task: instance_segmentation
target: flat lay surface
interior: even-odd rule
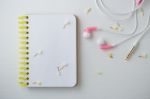
[[[82,99],[84,98],[89,99],[93,98],[94,99],[150,99],[150,59],[150,48],[149,44],[150,40],[150,30],[147,30],[146,33],[139,43],[138,47],[129,60],[127,61],[124,60],[129,51],[132,46],[134,41],[138,39],[134,38],[118,46],[113,49],[107,50],[103,50],[99,47],[97,43],[99,38],[104,38],[109,42],[115,44],[128,36],[117,34],[110,33],[109,30],[118,31],[122,31],[123,34],[130,34],[136,28],[136,24],[135,15],[130,18],[126,20],[120,21],[121,20],[116,21],[111,19],[105,15],[101,11],[96,4],[96,0],[0,0],[0,13],[1,11],[0,20],[0,46],[0,67],[1,65],[0,74],[0,99],[66,99]],[[25,14],[33,14],[36,13],[65,14],[74,14],[77,18],[77,42],[78,72],[78,83],[76,87],[70,88],[23,88],[19,86],[17,82],[18,72],[18,55],[17,51],[18,45],[18,24],[17,19],[18,15]],[[137,11],[138,23],[139,23],[138,28],[136,34],[144,30],[149,23],[150,7],[150,0],[145,0],[142,6],[142,10]],[[120,12],[124,12],[129,11],[133,8],[133,0],[103,0],[106,4],[106,6],[110,7],[112,11]],[[83,29],[89,26],[97,26],[100,30],[92,32],[92,37],[88,39],[83,38],[83,34]],[[90,35],[84,35],[86,38]],[[113,17],[114,20],[117,17]],[[105,29],[103,31],[101,29]]]

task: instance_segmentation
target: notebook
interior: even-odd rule
[[[77,66],[76,45],[76,19],[74,15],[62,15],[40,14],[30,14],[28,15],[23,15],[18,17],[19,31],[19,74],[18,81],[20,86],[27,87],[72,87],[76,85],[77,79]]]

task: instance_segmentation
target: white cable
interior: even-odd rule
[[[108,8],[110,7],[107,7],[103,1],[104,0],[100,0],[102,4],[106,9],[106,10],[112,14],[124,15],[129,14],[134,12],[141,7],[144,1],[145,0],[143,0],[139,6],[136,6],[136,4],[135,0],[132,1],[134,2],[133,9],[127,12],[122,12],[124,13],[120,12],[119,13],[117,12],[113,12]]]
[[[122,40],[117,43],[113,44],[114,47],[124,43],[125,42],[137,36],[142,35],[136,40],[138,43],[147,32],[150,28],[150,14],[149,16],[148,22],[145,28],[140,32],[128,37],[129,38],[126,38]]]
[[[130,36],[112,45],[114,47],[115,47],[135,37],[141,35],[137,40],[136,40],[134,45],[137,45],[145,34],[146,34],[150,27],[150,16],[149,14],[148,22],[146,26],[141,32],[137,33],[136,32],[139,25],[139,23],[137,15],[137,11],[142,5],[144,1],[144,0],[142,1],[140,5],[137,5],[135,1],[136,0],[132,0],[134,1],[133,9],[129,11],[125,12],[112,12],[114,11],[110,10],[109,6],[108,8],[103,1],[104,0],[96,0],[96,4],[99,10],[101,10],[103,14],[104,14],[111,19],[117,21],[127,20],[128,19],[135,14],[135,25],[136,25],[134,30],[130,33],[129,34],[119,33],[115,33],[117,34],[126,35],[130,35]],[[112,31],[103,30],[110,33],[112,33]],[[121,17],[125,17],[123,18],[116,18],[116,16]]]
[[[133,9],[127,12],[122,13],[120,12],[121,13],[111,11],[110,8],[107,7],[103,1],[104,0],[96,0],[96,4],[99,10],[100,10],[106,15],[108,15],[106,16],[114,20],[119,20],[117,21],[121,20],[125,20],[130,18],[136,11],[138,9],[141,7],[144,1],[144,0],[142,2],[137,8],[136,5],[136,4],[134,0],[133,0],[134,2],[134,4]],[[120,19],[117,18],[117,19],[113,17],[116,16],[114,17],[119,16],[124,16],[127,15],[127,17]]]
[[[125,16],[125,15],[117,14],[119,13],[112,12],[106,9],[106,7],[102,4],[104,3],[100,2],[102,0],[98,1],[100,0],[96,0],[96,4],[98,9],[102,11],[101,12],[105,15],[110,19],[114,20],[115,21],[120,21],[128,19],[132,16],[133,16],[133,13],[130,13],[126,14],[126,17],[124,18],[119,18],[116,16]],[[116,19],[116,17],[117,17],[117,18]]]
[[[132,32],[127,34],[119,32],[116,32],[118,33],[108,30],[102,30],[102,31],[115,34],[116,35],[122,35],[127,36],[135,34],[139,25],[137,13],[137,10],[135,13],[135,19],[134,17],[135,21],[135,27]]]
[[[135,21],[135,27],[132,32],[131,30],[131,33],[127,33],[127,34],[119,32],[115,33],[109,30],[102,30],[105,32],[113,33],[119,35],[117,34],[126,36],[135,34],[139,25],[138,20],[137,13],[137,9],[139,9],[142,5],[144,1],[144,0],[142,2],[138,7],[136,7],[136,3],[135,0],[133,0],[134,2],[134,4],[133,9],[127,12],[122,13],[120,12],[121,13],[113,12],[104,4],[103,0],[96,0],[96,4],[99,9],[105,14],[106,14],[106,16],[112,19],[114,18],[110,15],[117,15],[124,16],[122,15],[127,15],[129,16],[124,19],[114,19],[115,21],[118,20],[125,20],[129,18],[134,14],[135,18],[134,17]],[[100,4],[101,2],[101,6]]]

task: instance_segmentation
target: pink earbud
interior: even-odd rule
[[[99,47],[100,49],[105,50],[113,48],[114,47],[110,44],[106,43],[102,44],[100,44]]]
[[[97,27],[95,26],[87,26],[89,27],[85,27],[83,30],[83,37],[86,38],[90,38],[91,37],[91,33],[96,30],[97,30]]]
[[[104,38],[99,38],[97,41],[99,49],[106,50],[113,48],[113,46],[107,42]]]
[[[142,0],[135,0],[135,2],[137,6],[142,5],[140,4],[144,1]]]
[[[95,26],[89,26],[85,28],[84,27],[84,32],[91,32],[96,30],[98,28]]]

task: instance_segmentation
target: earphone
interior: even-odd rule
[[[137,45],[145,34],[149,32],[146,32],[149,30],[150,26],[150,15],[149,17],[148,22],[146,26],[141,32],[134,34],[133,35],[126,38],[114,44],[107,43],[106,40],[104,43],[103,41],[98,43],[99,48],[103,50],[111,49],[112,48],[116,47],[128,41],[129,40],[138,36],[141,35],[137,40],[135,40],[134,44],[133,42],[133,47],[136,46],[137,46]]]
[[[134,8],[129,11],[125,12],[114,12],[110,10],[110,8],[105,5],[104,0],[96,0],[96,4],[98,9],[102,11],[105,15],[107,15],[108,18],[116,21],[126,20],[130,18],[130,17],[134,15],[135,24],[135,28],[129,33],[125,33],[127,34],[120,32],[115,33],[109,30],[104,30],[102,31],[107,32],[121,35],[128,36],[134,34],[136,32],[139,25],[137,14],[138,11],[137,11],[142,5],[144,1],[145,0],[133,0],[133,5],[134,3],[133,7]],[[126,17],[121,19],[119,18],[113,18],[117,16],[128,16]]]
[[[97,42],[100,49],[105,50],[113,48],[118,46],[126,42],[131,39],[140,35],[142,36],[138,37],[140,38],[136,40],[133,44],[133,46],[136,46],[144,35],[148,32],[146,32],[150,27],[150,16],[149,16],[147,25],[146,26],[141,32],[133,34],[130,36],[114,44],[111,44],[107,42],[104,38],[99,38]],[[85,28],[84,29],[85,32],[83,33],[86,33],[90,35],[92,35],[90,34],[97,30],[100,30],[95,26],[89,26]]]
[[[135,18],[135,27],[131,33],[127,34],[120,33],[116,33],[117,35],[119,34],[120,36],[120,34],[125,36],[129,36],[127,38],[123,39],[120,41],[114,44],[109,43],[103,38],[98,39],[98,42],[97,40],[99,48],[103,50],[111,49],[122,44],[135,37],[140,36],[132,45],[133,47],[131,48],[135,48],[138,44],[142,38],[147,32],[148,29],[149,31],[150,25],[150,16],[149,14],[148,23],[147,22],[146,26],[141,32],[137,32],[137,29],[139,25],[137,14],[137,10],[141,7],[144,1],[145,0],[135,0],[134,3],[134,8],[131,10],[127,12],[124,13],[120,12],[122,13],[112,12],[103,2],[103,0],[100,0],[101,5],[101,9],[99,5],[99,0],[96,0],[96,4],[100,10],[110,18],[113,20],[111,16],[112,15],[125,16],[125,15],[129,16],[124,19],[119,19],[119,21],[121,20],[125,20],[129,18],[134,14]],[[106,30],[102,29],[97,28],[99,27],[94,26],[90,26],[85,28],[84,27],[84,31],[83,35],[85,38],[89,38],[91,37],[91,33],[93,33],[95,31],[100,30],[105,32],[114,33],[111,31]]]
[[[145,0],[135,0],[134,2],[134,6],[132,10],[128,12],[124,13],[119,12],[121,13],[113,12],[104,4],[103,0],[96,0],[96,4],[99,9],[110,18],[112,19],[112,16],[109,15],[122,15],[120,16],[125,15],[132,14],[132,16],[134,12],[135,14],[134,15],[135,19],[134,17],[135,21],[135,28],[133,29],[134,30],[129,33],[125,34],[126,33],[120,33],[122,32],[115,33],[109,30],[100,29],[104,32],[107,32],[116,34],[119,35],[117,34],[124,35],[125,36],[126,34],[126,36],[131,35],[135,33],[138,27],[139,23],[138,22],[137,13],[137,9],[139,9],[142,5],[144,1]],[[83,37],[86,38],[90,38],[91,34],[89,31],[87,31],[84,29]],[[102,6],[99,5],[100,3],[101,5]]]
[[[83,29],[83,37],[86,38],[90,38],[91,36],[91,32],[92,32],[96,30],[100,30],[107,33],[113,33],[115,35],[120,35],[127,36],[131,35],[135,33],[137,29],[139,24],[138,21],[137,15],[137,11],[136,10],[135,17],[135,28],[130,32],[126,34],[124,33],[118,32],[116,33],[112,31],[108,30],[105,29],[105,30],[101,28],[97,29],[99,28],[95,26],[88,26]],[[91,28],[92,28],[92,29],[91,30]]]
[[[114,44],[111,44],[107,42],[104,38],[99,38],[97,41],[98,45],[100,49],[105,50],[113,48],[118,46],[126,42],[131,39],[136,37],[140,35],[143,35],[140,37],[142,37],[148,32],[146,32],[150,27],[150,17],[149,15],[148,21],[146,26],[141,32],[137,33],[134,34],[118,42]],[[87,27],[84,28],[83,38],[85,33],[86,34],[89,35],[87,36],[89,37],[85,36],[85,38],[90,38],[91,37],[91,33],[92,33],[97,30],[99,30],[98,27],[94,26],[89,26]],[[141,38],[138,40],[138,39],[134,42],[139,42]],[[134,43],[133,45],[135,46],[137,44]]]
[[[95,26],[87,26],[89,27],[85,27],[83,30],[83,37],[89,39],[87,38],[91,38],[91,34],[92,32],[97,30],[97,27]]]

